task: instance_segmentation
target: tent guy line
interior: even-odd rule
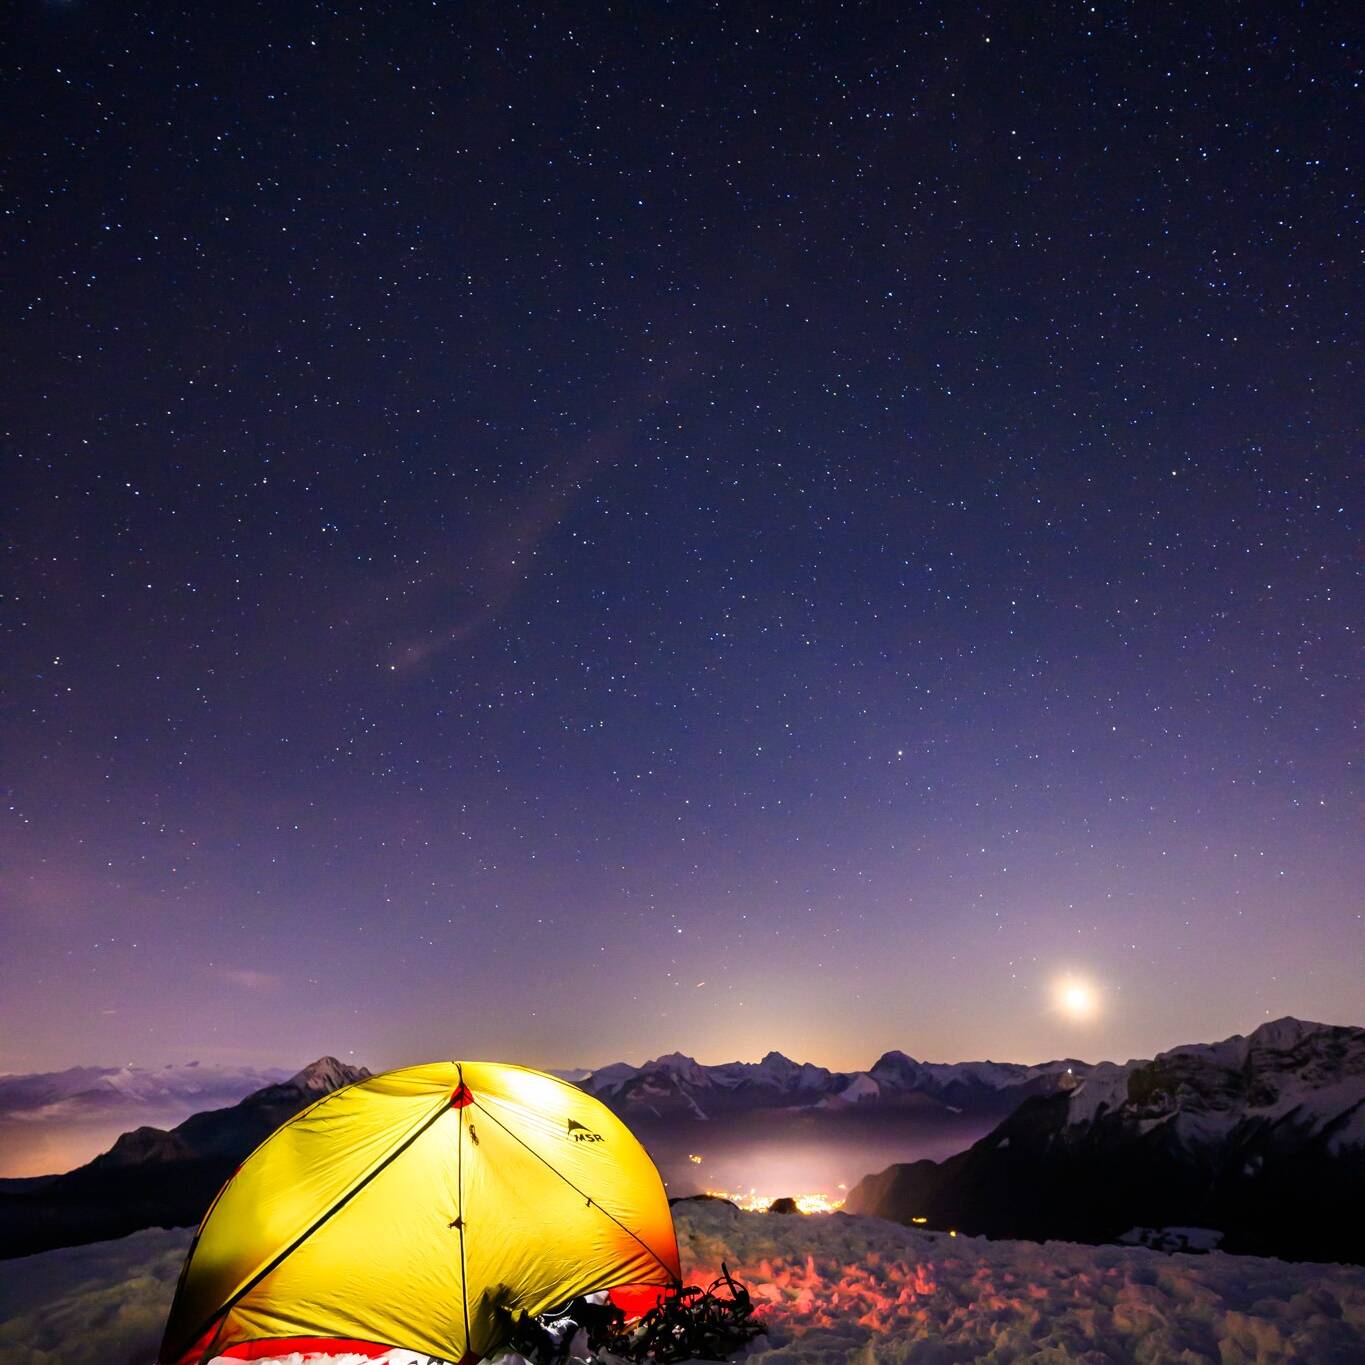
[[[457,1207],[454,1225],[458,1231],[460,1256],[461,1292],[462,1313],[467,1351],[471,1339],[468,1294],[468,1278],[464,1214],[465,1203],[464,1192],[464,1131],[465,1107],[474,1100],[464,1082],[462,1064],[455,1062],[459,1084],[450,1101],[452,1107],[458,1108],[459,1120],[456,1161]]]

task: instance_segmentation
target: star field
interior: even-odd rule
[[[778,1049],[832,1066],[864,1065],[888,1046],[936,1059],[1131,1056],[1284,1015],[1360,1023],[1365,981],[1353,778],[1359,331],[1351,293],[1360,145],[1346,7],[1150,10],[1134,5],[198,6],[156,12],[25,4],[6,47],[12,111],[0,317],[9,364],[2,437],[0,941],[0,1071],[195,1056],[294,1063],[327,1051],[384,1066],[451,1054],[573,1066],[682,1048],[710,1061]],[[1095,989],[1094,1019],[1062,1018],[1048,993],[1068,973]]]

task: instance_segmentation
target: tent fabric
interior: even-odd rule
[[[408,1349],[453,1362],[475,1360],[502,1344],[510,1313],[538,1314],[583,1293],[630,1285],[668,1286],[681,1281],[677,1243],[662,1179],[638,1140],[601,1102],[558,1078],[508,1064],[446,1061],[389,1072],[334,1091],[283,1125],[252,1153],[220,1192],[198,1230],[173,1303],[160,1355],[163,1365],[193,1365],[245,1343],[304,1339]]]

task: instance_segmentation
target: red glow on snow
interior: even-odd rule
[[[843,1325],[852,1320],[871,1332],[881,1333],[900,1324],[926,1321],[929,1315],[922,1301],[938,1292],[937,1282],[932,1265],[885,1259],[873,1251],[864,1262],[840,1266],[808,1255],[801,1261],[767,1257],[753,1264],[728,1263],[731,1273],[749,1288],[759,1318],[773,1328],[783,1328],[783,1335]],[[719,1276],[719,1268],[691,1266],[686,1282],[706,1285]]]

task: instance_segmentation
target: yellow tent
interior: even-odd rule
[[[159,1359],[167,1365],[189,1365],[226,1354],[240,1359],[298,1351],[348,1350],[375,1356],[395,1346],[453,1362],[474,1361],[503,1343],[511,1314],[543,1312],[581,1294],[627,1285],[674,1286],[681,1278],[676,1238],[663,1184],[648,1154],[621,1121],[596,1099],[554,1077],[508,1064],[448,1061],[397,1070],[336,1090],[287,1122],[253,1152],[217,1195],[192,1244],[170,1314]]]

